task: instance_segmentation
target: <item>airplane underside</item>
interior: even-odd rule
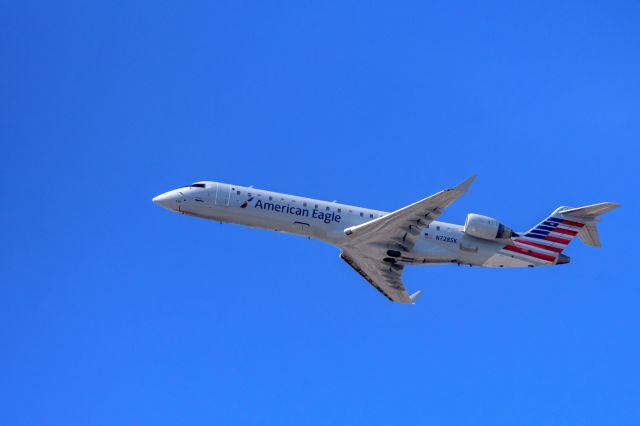
[[[528,232],[518,233],[493,218],[473,213],[468,213],[464,226],[436,221],[446,208],[468,190],[475,177],[471,177],[455,187],[444,190],[391,213],[333,202],[329,202],[216,182],[202,181],[156,196],[152,201],[174,212],[223,222],[284,232],[316,239],[332,244],[341,250],[340,257],[344,261],[384,296],[393,302],[413,304],[421,292],[409,294],[404,287],[402,276],[405,266],[451,264],[490,267],[525,267],[548,266],[569,263],[570,258],[562,253],[573,238],[577,237],[589,246],[601,246],[596,226],[599,216],[619,206],[619,204],[606,202],[577,208],[559,207]]]
[[[393,265],[411,266],[426,265],[433,265],[450,264],[489,267],[523,267],[546,266],[555,264],[556,263],[541,262],[514,255],[509,255],[496,252],[490,255],[483,257],[470,258],[458,256],[445,256],[439,255],[435,256],[429,253],[424,253],[414,252],[404,253],[394,250],[387,250],[383,258],[383,262]],[[569,257],[562,255],[561,260],[567,260],[557,264],[569,263]]]

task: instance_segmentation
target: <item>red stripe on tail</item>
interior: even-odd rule
[[[553,256],[531,251],[526,249],[510,245],[508,245],[503,248],[506,250],[518,253],[548,261],[553,262],[557,259]]]
[[[563,234],[571,236],[575,236],[579,233],[578,232],[571,230],[570,230],[557,227],[550,232],[553,232]]]
[[[545,236],[544,239],[550,241],[562,244],[566,244],[570,243],[570,240],[565,239],[551,236]]]
[[[568,220],[566,220],[566,219],[562,221],[562,225],[563,224],[579,228],[581,228],[585,225],[582,223],[580,223]]]
[[[533,246],[542,249],[558,253],[562,252],[562,248],[558,248],[545,245],[523,240],[517,239],[516,242]]]

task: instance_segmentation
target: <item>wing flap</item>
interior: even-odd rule
[[[399,265],[384,265],[384,262],[353,255],[343,251],[340,255],[340,257],[378,291],[390,301],[399,303],[412,304],[413,301],[405,289],[401,279],[403,267]]]

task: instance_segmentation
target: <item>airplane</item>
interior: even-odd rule
[[[571,259],[562,252],[576,235],[587,245],[597,247],[601,245],[596,225],[600,216],[621,205],[617,203],[606,202],[580,207],[560,207],[527,232],[516,232],[493,218],[473,213],[468,214],[464,225],[436,221],[446,208],[466,192],[475,179],[475,174],[453,188],[446,189],[405,207],[389,212],[296,196],[232,184],[209,181],[202,181],[166,192],[153,198],[153,202],[173,212],[206,219],[283,232],[321,240],[340,249],[339,257],[390,301],[412,305],[421,294],[420,290],[410,295],[406,290],[402,281],[404,266],[419,265],[450,264],[492,267],[531,267],[567,264]]]

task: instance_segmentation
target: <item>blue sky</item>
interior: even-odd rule
[[[640,423],[639,316],[634,227],[639,216],[637,168],[640,100],[640,8],[636,2],[402,2],[118,2],[4,2],[0,9],[0,130],[3,190],[0,303],[0,423],[4,425],[346,424],[633,425]],[[573,262],[563,267],[503,270],[441,266],[409,269],[403,278],[408,288],[425,292],[416,307],[390,304],[338,259],[338,250],[317,241],[173,215],[151,203],[153,195],[196,180],[216,180],[388,210],[396,209],[476,174],[480,175],[472,190],[447,210],[441,220],[462,223],[468,211],[490,215],[516,229],[527,229],[558,206],[614,201],[625,205],[604,217],[601,227],[602,250],[575,243],[567,250]]]

